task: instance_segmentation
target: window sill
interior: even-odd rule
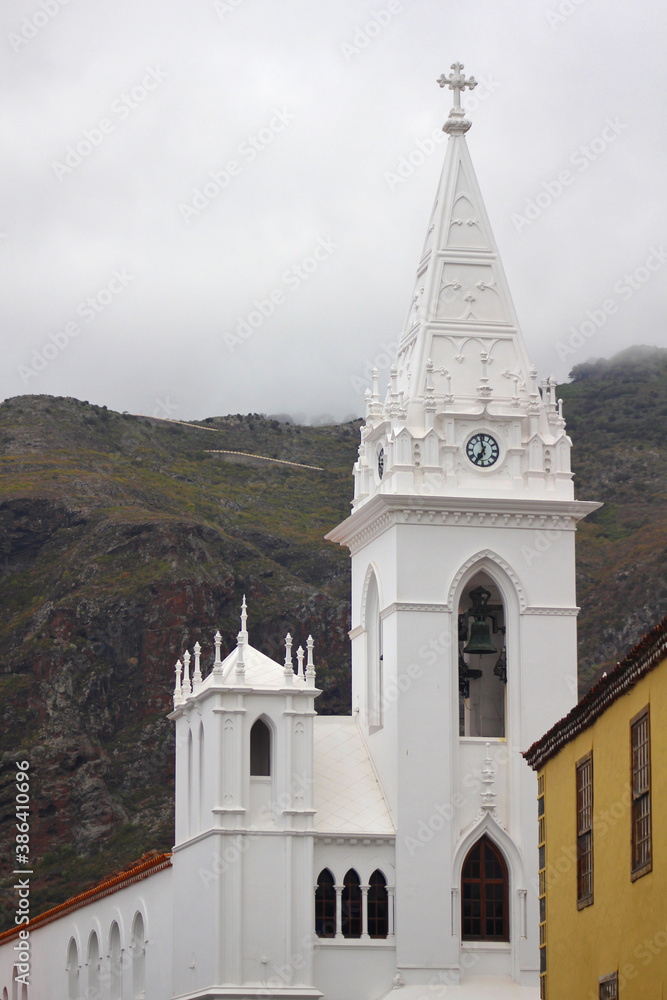
[[[482,951],[507,952],[511,952],[511,943],[508,941],[501,941],[465,940],[461,940],[461,947],[463,951]]]
[[[631,871],[631,882],[635,882],[640,878],[652,871],[652,861],[639,868]]]
[[[577,909],[580,910],[593,905],[594,901],[593,895],[590,895],[577,900]]]
[[[365,939],[357,938],[316,938],[315,947],[321,946],[327,948],[333,947],[338,948],[350,947],[355,948],[363,947],[382,948],[395,948],[395,936],[389,936],[386,938],[370,938]]]

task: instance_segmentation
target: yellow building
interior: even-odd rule
[[[665,1000],[667,996],[667,617],[608,674],[599,681],[575,708],[524,754],[538,775],[538,823],[540,850],[539,894],[540,898],[541,996],[547,1000]]]

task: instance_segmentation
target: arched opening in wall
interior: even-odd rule
[[[257,719],[251,728],[250,737],[250,776],[271,776],[271,733],[267,724],[261,719]]]
[[[345,874],[342,893],[342,933],[345,938],[360,938],[362,931],[362,897],[360,879],[355,869],[351,869]]]
[[[318,877],[315,895],[315,930],[318,937],[329,938],[335,937],[336,931],[336,901],[335,880],[333,875],[329,869],[324,869]]]
[[[88,956],[87,960],[88,972],[88,980],[87,987],[89,998],[100,998],[100,955],[98,938],[96,932],[91,932],[88,944]]]
[[[68,1000],[78,1000],[79,996],[79,974],[78,949],[75,939],[72,937],[69,942],[67,954]]]
[[[471,579],[462,592],[458,610],[459,727],[459,735],[467,737],[504,737],[506,733],[506,689],[508,669],[506,647],[506,612],[500,589],[490,575],[480,571]]]
[[[109,938],[109,996],[110,1000],[121,1000],[122,980],[122,966],[120,933],[118,925],[114,920],[111,926]]]
[[[378,728],[382,726],[383,649],[382,644],[382,624],[380,616],[379,597],[379,591],[375,573],[371,572],[366,594],[364,617],[366,636],[367,711],[367,721],[369,728]]]
[[[388,895],[385,876],[377,869],[371,875],[369,881],[369,888],[367,897],[368,917],[368,933],[371,938],[386,938],[388,934]]]
[[[188,771],[187,794],[187,837],[192,836],[195,832],[193,819],[194,797],[194,765],[193,742],[192,731],[188,728],[187,751],[187,765]]]
[[[204,813],[205,807],[205,790],[204,786],[205,764],[204,729],[203,722],[200,723],[199,738],[198,797],[199,814],[198,819],[199,830],[202,831],[205,826],[205,817]]]
[[[142,1000],[145,994],[145,961],[146,955],[144,923],[141,913],[137,912],[134,918],[132,929],[131,947],[132,953],[132,995],[135,1000]]]
[[[2,993],[2,1000],[9,1000],[9,995],[7,987],[4,987]]]
[[[463,864],[461,893],[462,907],[462,941],[509,941],[509,882],[507,866],[501,852],[485,834],[473,845]]]
[[[18,1000],[18,987],[17,976],[19,975],[18,970],[16,966],[14,966],[12,972],[12,983],[11,987],[12,993],[12,1000]]]

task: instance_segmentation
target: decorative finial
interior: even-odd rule
[[[189,670],[191,656],[187,649],[183,656],[184,669],[183,688],[184,693],[186,696],[191,693],[191,686]]]
[[[297,659],[297,675],[302,681],[304,678],[304,651],[302,646],[299,646],[296,653]]]
[[[217,630],[214,637],[215,655],[213,670],[214,674],[218,675],[222,672],[221,645],[222,638],[221,633]]]
[[[194,662],[193,685],[193,691],[196,691],[202,683],[202,677],[200,665],[201,646],[197,641],[193,647],[194,651]]]
[[[314,641],[312,635],[309,635],[307,641],[307,659],[305,677],[306,675],[306,683],[307,687],[314,687],[315,681],[315,670],[313,658]]]
[[[248,637],[246,626],[247,622],[247,608],[245,595],[243,594],[241,616],[241,629],[237,636],[237,661],[235,671],[235,675],[238,681],[241,682],[245,679],[245,662],[244,653],[245,647]]]
[[[174,707],[183,702],[182,683],[181,684],[182,670],[182,665],[180,659],[176,663],[175,668],[176,674],[175,687],[173,697]]]
[[[288,632],[285,638],[285,649],[284,672],[285,679],[287,684],[291,685],[294,675],[292,657],[292,642],[293,642],[291,634]]]
[[[453,99],[454,103],[442,131],[449,133],[458,133],[463,134],[469,130],[471,123],[465,119],[460,100],[461,93],[466,87],[471,90],[477,86],[477,82],[473,76],[468,78],[461,72],[464,68],[463,64],[456,62],[450,66],[454,72],[447,78],[443,73],[437,81],[441,88],[448,87],[453,91]]]

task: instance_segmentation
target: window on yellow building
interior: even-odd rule
[[[618,973],[614,972],[599,979],[599,1000],[618,1000]]]
[[[593,904],[593,760],[591,752],[576,764],[577,814],[577,901],[578,909]]]
[[[650,782],[650,736],[649,711],[647,707],[631,721],[631,766],[632,788],[632,869],[631,876],[633,880],[650,871],[652,867]]]

